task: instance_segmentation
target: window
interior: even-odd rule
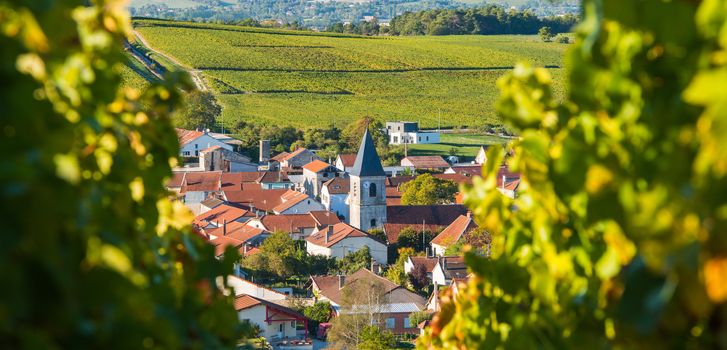
[[[199,156],[199,151],[195,150],[195,156]]]
[[[376,227],[376,219],[372,219],[370,222],[371,229],[372,228]]]
[[[405,319],[404,317],[404,328],[412,328],[410,320],[407,316]]]
[[[184,151],[183,154],[185,156],[190,156],[191,152],[190,154],[190,151]]]
[[[421,138],[419,135],[418,140],[418,142],[421,142]]]
[[[393,136],[393,143],[398,143],[398,136]]]
[[[291,328],[295,328],[296,326],[296,321],[291,321]]]
[[[429,136],[426,136],[426,141],[429,141]]]
[[[195,145],[195,149],[198,149],[198,146],[200,145],[196,144]]]
[[[376,197],[377,195],[377,190],[376,185],[375,183],[371,183],[369,187],[369,197]]]
[[[386,321],[386,327],[387,329],[391,329],[395,328],[395,318],[387,318]]]
[[[284,323],[280,323],[282,324],[279,324],[279,332],[282,333],[284,332]]]

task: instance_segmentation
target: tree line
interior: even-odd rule
[[[416,12],[408,12],[394,18],[390,21],[389,26],[381,26],[377,21],[341,24],[337,23],[330,26],[326,29],[332,32],[368,35],[457,35],[472,34],[483,35],[506,34],[537,34],[540,28],[549,27],[554,34],[568,32],[579,20],[578,16],[571,14],[561,16],[539,17],[531,10],[516,11],[495,5],[488,5],[480,8],[462,9],[435,9]]]

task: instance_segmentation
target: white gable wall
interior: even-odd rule
[[[194,157],[199,156],[199,152],[207,148],[214,146],[218,146],[232,151],[233,147],[212,137],[207,134],[205,134],[197,138],[182,146],[181,145],[180,153],[182,156],[189,157]]]

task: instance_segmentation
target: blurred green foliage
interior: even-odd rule
[[[519,130],[520,139],[511,146],[514,156],[506,160],[512,170],[523,173],[519,195],[515,200],[496,194],[496,172],[506,153],[494,147],[489,153],[484,178],[475,180],[465,199],[481,225],[493,235],[491,260],[469,253],[466,258],[474,275],[457,296],[445,295],[442,309],[418,344],[422,348],[489,349],[493,348],[540,349],[590,348],[687,349],[727,348],[727,140],[727,2],[720,0],[688,1],[634,0],[584,1],[585,17],[567,57],[570,79],[568,99],[561,103],[554,100],[548,71],[521,65],[499,82],[502,94],[497,107],[507,123]]]
[[[131,26],[123,1],[10,1],[0,2],[0,194],[2,200],[0,246],[0,275],[3,281],[0,291],[0,349],[52,349],[233,348],[242,334],[231,302],[217,291],[214,277],[232,272],[233,250],[220,262],[214,258],[212,247],[190,232],[191,213],[180,203],[171,201],[164,187],[178,156],[178,141],[168,116],[180,99],[179,88],[191,85],[180,76],[168,75],[165,85],[150,85],[144,92],[119,88],[124,61],[121,45]]]

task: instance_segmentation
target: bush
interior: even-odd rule
[[[555,42],[559,43],[566,44],[570,43],[570,38],[567,36],[563,34],[558,34],[555,38]]]

